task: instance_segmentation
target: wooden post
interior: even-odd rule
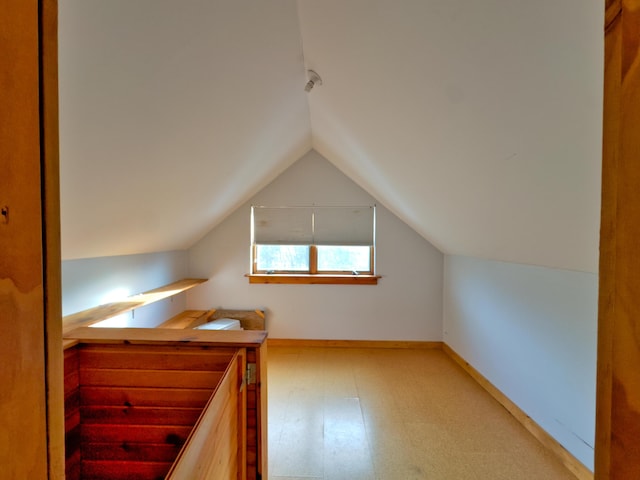
[[[64,479],[65,465],[64,393],[64,369],[62,339],[62,302],[60,205],[59,150],[58,95],[58,0],[39,0],[40,70],[41,183],[42,187],[41,197],[43,233],[42,244],[44,268],[43,277],[45,338],[47,347],[46,352],[47,406],[49,479]]]
[[[0,383],[0,420],[2,424],[0,439],[0,479],[64,479],[64,467],[61,323],[60,300],[60,264],[57,131],[57,5],[55,0],[32,2],[9,0],[3,3],[0,19],[0,86],[0,211]]]
[[[597,408],[595,460],[595,478],[599,480],[610,479],[626,480],[640,478],[640,192],[640,0],[607,0],[605,18],[605,69],[602,210],[601,222],[598,357]]]

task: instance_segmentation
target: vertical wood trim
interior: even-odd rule
[[[370,269],[369,269],[371,274],[374,275],[376,274],[375,261],[375,247],[372,245],[370,248]]]
[[[245,379],[247,364],[246,357],[247,359],[246,349],[240,349],[238,355],[238,377],[240,381],[238,399],[238,404],[237,408],[238,416],[237,420],[238,438],[237,465],[238,469],[237,476],[238,480],[245,480],[247,469],[247,453],[246,449],[247,441],[247,387],[245,383]]]
[[[637,252],[640,235],[640,99],[640,6],[637,0],[608,0],[605,6],[605,65],[602,206],[601,222],[597,405],[595,468],[596,479],[626,480],[640,477],[640,385],[637,369],[640,364],[640,318],[640,256]]]
[[[251,272],[255,274],[256,272],[257,274],[257,247],[255,243],[251,245]]]
[[[40,30],[40,103],[41,158],[43,227],[44,299],[44,313],[46,349],[47,426],[49,474],[49,479],[64,479],[65,470],[64,381],[64,366],[62,346],[61,265],[60,203],[58,103],[58,43],[57,39],[58,11],[57,0],[40,0],[39,24]]]
[[[257,398],[258,402],[257,407],[257,427],[258,451],[257,462],[258,478],[266,479],[268,474],[268,441],[267,418],[268,409],[267,372],[267,342],[264,342],[256,351],[257,381]]]
[[[317,274],[317,249],[316,245],[310,245],[309,250],[309,272],[312,274]]]
[[[2,88],[0,100],[0,206],[7,215],[0,215],[0,315],[2,330],[0,338],[0,415],[2,422],[0,441],[0,468],[3,478],[28,479],[48,479],[46,398],[45,381],[45,346],[44,317],[41,170],[40,130],[41,126],[39,84],[39,3],[20,0],[10,0],[3,3],[0,19],[0,84]]]
[[[616,255],[615,236],[617,190],[615,175],[619,153],[620,121],[621,55],[620,15],[621,7],[619,2],[607,1],[605,12],[604,91],[603,126],[603,151],[600,242],[599,281],[597,394],[596,409],[596,442],[594,456],[594,470],[596,479],[609,479],[610,463],[611,414],[612,350],[612,334],[614,303],[614,283]]]

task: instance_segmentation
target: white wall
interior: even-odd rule
[[[514,402],[586,466],[593,470],[593,451],[595,428],[596,341],[597,330],[597,274],[483,260],[469,257],[446,256],[444,274],[444,341]]]
[[[69,260],[62,262],[62,293],[63,315],[67,315],[128,296],[154,289],[180,279],[187,277],[187,254],[183,250],[159,253]],[[152,327],[184,310],[186,305],[186,294],[182,293],[122,315],[122,316],[107,322],[102,326],[121,326]]]
[[[315,151],[311,151],[209,233],[189,251],[190,276],[209,278],[208,282],[187,294],[188,309],[203,309],[217,307],[249,309],[262,308],[266,310],[269,335],[274,338],[438,341],[442,336],[442,282],[443,254],[382,206],[377,206],[377,273],[383,276],[377,286],[351,285],[250,285],[244,275],[249,272],[250,205],[364,205],[376,203],[374,199],[334,167]]]

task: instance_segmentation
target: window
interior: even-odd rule
[[[254,273],[285,272],[308,272],[310,268],[310,247],[305,245],[281,245],[257,244],[255,247],[255,264]]]
[[[377,283],[375,273],[375,206],[341,207],[275,207],[253,206],[251,210],[251,272],[249,276],[252,283]]]

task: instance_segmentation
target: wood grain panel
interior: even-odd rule
[[[608,480],[610,467],[611,429],[611,413],[613,326],[614,321],[615,287],[613,280],[615,276],[616,255],[615,240],[617,204],[616,179],[617,160],[619,156],[621,72],[621,59],[622,37],[620,33],[621,5],[619,1],[607,0],[605,15],[604,88],[603,131],[603,156],[600,239],[598,327],[597,400],[596,402],[596,441],[594,454],[595,478]]]
[[[80,425],[80,409],[78,405],[72,407],[65,411],[65,434],[71,432],[72,430]],[[67,446],[67,452],[69,449]]]
[[[77,348],[72,348],[64,351],[64,365],[63,370],[65,376],[72,374],[77,373],[79,365],[79,354]]]
[[[64,387],[65,401],[69,397],[79,392],[79,370],[75,370],[77,371],[72,371],[64,377]]]
[[[66,458],[69,459],[77,456],[79,462],[81,450],[81,427],[79,423],[71,429],[66,433],[65,438],[67,447],[66,452]]]
[[[67,436],[67,448],[72,454],[67,459],[67,470],[71,476],[81,472],[83,478],[136,478],[155,479],[156,474],[165,475],[187,438],[232,358],[234,349],[222,348],[214,350],[200,347],[169,346],[117,345],[95,346],[78,345],[65,351],[66,384],[68,393],[66,407],[70,430]],[[125,466],[129,469],[125,473],[119,470]],[[75,450],[81,451],[81,455],[76,455]]]
[[[81,476],[81,466],[80,449],[78,449],[71,458],[67,456],[65,464],[65,480],[80,480]]]
[[[88,443],[83,450],[83,460],[88,461],[96,460],[103,461],[138,461],[141,459],[152,462],[173,463],[179,453],[181,445],[155,444],[125,443],[118,444],[110,443]]]
[[[88,405],[140,406],[174,407],[181,408],[191,407],[204,408],[211,395],[211,389],[146,388],[122,387],[97,387],[81,386],[80,391],[81,404]]]
[[[94,480],[154,480],[164,478],[172,463],[154,462],[99,461],[82,461],[82,478]]]
[[[154,407],[128,406],[84,406],[80,408],[80,414],[84,425],[93,424],[149,425],[182,425],[193,426],[202,412],[201,408]]]
[[[81,419],[80,427],[72,430],[74,441],[82,445],[82,474],[95,478],[120,478],[119,468],[128,468],[129,478],[156,478],[144,476],[153,472],[149,465],[166,467],[190,435],[197,435],[192,425],[203,420],[203,407],[227,399],[215,407],[217,418],[205,431],[207,438],[199,444],[208,454],[198,459],[198,477],[187,476],[178,478],[199,478],[218,479],[257,478],[259,403],[256,398],[258,385],[244,386],[243,381],[247,355],[245,349],[186,343],[178,346],[163,341],[151,344],[114,341],[107,343],[79,343],[65,352],[70,389],[78,378],[80,388],[68,397],[68,408],[80,405],[77,416]],[[246,409],[247,392],[251,392],[253,407],[247,414]],[[246,440],[249,428],[253,452],[246,453]],[[259,362],[260,358],[253,347],[250,358]],[[68,463],[68,471],[78,467]],[[73,373],[77,362],[79,375]],[[219,394],[212,397],[214,390]]]
[[[237,397],[237,439],[238,445],[236,459],[237,471],[239,479],[247,479],[246,473],[247,469],[247,423],[246,397],[247,387],[246,389],[247,358],[248,356],[247,349],[239,349],[238,354],[237,371],[239,382]]]
[[[46,359],[49,468],[49,479],[64,479],[65,459],[64,416],[60,415],[64,407],[63,377],[64,361],[61,345],[62,339],[62,309],[60,197],[59,148],[58,67],[58,0],[39,0],[40,48],[40,63],[41,163],[43,207],[42,213],[43,233],[42,245],[43,245],[45,308],[44,322],[46,326]]]
[[[255,349],[255,360],[257,367],[256,392],[257,396],[257,473],[260,478],[266,478],[268,474],[268,432],[267,428],[268,424],[268,395],[267,358],[268,344],[265,342]]]
[[[73,330],[65,335],[66,340],[80,340],[84,345],[97,344],[105,345],[110,344],[116,345],[120,344],[135,345],[174,345],[178,342],[185,346],[200,346],[210,348],[254,348],[262,344],[267,339],[267,332],[262,330],[226,331],[186,330],[162,328],[153,329],[145,328],[95,328],[87,327]]]
[[[203,310],[186,310],[167,320],[156,327],[157,328],[184,329],[195,323],[196,325],[206,322],[205,318],[207,317],[207,311]]]
[[[237,463],[238,437],[242,434],[238,430],[238,397],[242,380],[241,370],[238,366],[239,357],[235,356],[223,378],[193,431],[189,439],[189,447],[183,449],[166,478],[176,480],[183,479],[198,480],[203,479],[234,480],[238,478]]]
[[[77,349],[69,349],[64,354],[64,362],[63,366],[64,378],[63,390],[64,394],[65,428],[65,433],[79,423],[79,358]]]
[[[258,444],[257,439],[259,435],[259,420],[257,396],[257,384],[247,385],[246,392],[246,441],[247,445],[246,450],[246,461],[248,478],[255,478],[259,474],[258,461]],[[247,349],[247,363],[252,363],[257,365],[258,360],[258,356],[255,348]],[[255,382],[259,381],[257,377]],[[262,373],[258,372],[259,376]]]
[[[640,365],[640,263],[638,240],[640,236],[640,101],[640,4],[637,0],[611,1],[606,2],[605,21],[605,66],[602,201],[600,248],[600,272],[596,450],[595,455],[596,479],[640,479],[640,383],[637,372]]]
[[[149,443],[175,445],[182,445],[186,440],[192,428],[191,426],[143,425],[112,425],[90,424],[81,424],[81,440],[82,444],[103,443]]]
[[[81,385],[139,387],[163,387],[172,386],[178,388],[192,388],[196,389],[209,388],[213,390],[221,379],[222,373],[218,372],[167,370],[135,370],[113,369],[91,369],[80,367],[80,381]]]
[[[156,370],[196,370],[224,372],[234,353],[233,349],[207,350],[191,348],[191,349],[164,347],[158,347],[152,348],[131,346],[126,348],[121,347],[107,348],[87,347],[80,350],[81,363],[84,368],[127,369]]]
[[[81,471],[80,466],[81,458],[80,425],[80,401],[79,378],[79,356],[77,348],[71,348],[64,352],[62,371],[64,375],[63,391],[64,395],[64,455],[65,459],[64,464],[65,475],[68,480],[79,480]]]
[[[46,358],[44,353],[46,349],[42,205],[41,142],[39,43],[39,2],[26,2],[19,0],[9,0],[3,3],[0,18],[0,84],[0,164],[2,168],[0,179],[0,315],[2,327],[0,338],[0,381],[3,389],[0,395],[0,414],[2,421],[0,440],[0,468],[4,478],[19,479],[43,479],[48,477],[47,426]]]

